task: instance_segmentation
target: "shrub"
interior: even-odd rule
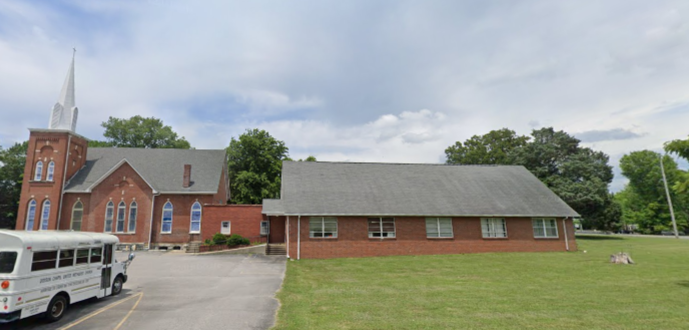
[[[227,246],[249,245],[250,243],[249,239],[243,237],[237,234],[232,234],[227,241]]]
[[[214,245],[215,245],[211,239],[206,239],[205,241],[204,239],[203,245],[209,246]]]
[[[212,239],[213,244],[216,245],[221,245],[226,243],[228,239],[227,238],[226,236],[220,233],[215,233]]]

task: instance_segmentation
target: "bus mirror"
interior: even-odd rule
[[[135,254],[133,252],[129,254],[128,259],[130,262],[135,258]]]

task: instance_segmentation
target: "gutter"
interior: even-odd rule
[[[564,232],[565,238],[566,251],[570,251],[568,239],[568,235],[566,225],[566,219],[569,217],[566,217],[562,220]]]
[[[149,225],[149,235],[148,250],[151,250],[152,236],[152,226],[154,211],[155,204],[155,200],[156,194],[152,194],[151,211],[151,213]]]
[[[65,189],[67,185],[66,178],[66,173],[69,165],[68,162],[68,157],[70,152],[72,135],[68,135],[68,143],[67,150],[65,153],[65,158],[62,184],[63,184],[61,191],[59,203],[58,212],[57,223],[56,230],[59,230],[60,226],[64,195],[65,193]]]
[[[300,220],[301,216],[299,214],[298,219],[298,223],[297,248],[297,260],[300,260],[300,234],[301,230],[300,229]]]
[[[289,254],[290,240],[290,228],[289,217],[288,215],[286,220],[287,222],[287,231],[286,236],[287,234],[287,239],[286,250],[287,254],[286,256],[288,260],[290,258]]]

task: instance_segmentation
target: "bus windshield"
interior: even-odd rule
[[[15,265],[18,253],[16,252],[0,252],[0,274],[8,274],[13,272]]]

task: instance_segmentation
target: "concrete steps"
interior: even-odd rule
[[[285,244],[267,244],[266,249],[266,255],[277,255],[286,256],[286,248]]]

